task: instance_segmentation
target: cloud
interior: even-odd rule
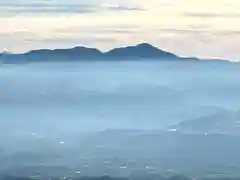
[[[110,11],[114,12],[133,11],[141,11],[145,10],[141,8],[128,5],[110,4],[91,4],[71,3],[49,3],[43,2],[39,1],[41,2],[37,2],[29,3],[31,2],[25,3],[0,3],[0,11],[2,15],[2,13],[13,14],[17,14],[21,13],[27,14],[31,13],[32,14],[58,14],[75,13],[73,14],[104,12]]]
[[[80,43],[81,44],[86,44],[103,43],[112,43],[116,41],[116,38],[110,37],[105,37],[89,36],[85,37],[81,36],[74,36],[70,37],[62,37],[50,38],[52,37],[41,38],[37,37],[29,38],[28,37],[24,39],[26,43],[27,42],[33,42],[50,43],[55,43],[59,44],[64,43],[69,43],[77,45]]]
[[[102,6],[107,8],[108,10],[119,11],[145,11],[145,9],[143,8],[130,6],[126,6],[115,4],[103,4]]]
[[[203,12],[187,12],[182,15],[184,16],[190,17],[205,18],[240,18],[240,13],[219,13]]]
[[[83,33],[92,34],[107,35],[114,34],[120,35],[135,34],[140,32],[141,30],[142,29],[138,26],[134,25],[93,25],[91,26],[84,26],[86,27],[78,26],[73,26],[65,28],[58,28],[54,29],[55,34],[56,33],[63,34],[76,34]]]
[[[219,30],[203,29],[191,28],[193,29],[188,28],[190,29],[159,29],[158,31],[162,33],[170,33],[180,35],[192,34],[201,35],[199,34],[206,35],[217,35],[221,36],[228,35],[236,35],[240,36],[240,30]]]
[[[4,3],[6,4],[0,4],[0,9],[1,12],[17,14],[20,13],[35,13],[33,14],[40,13],[89,13],[94,12],[97,10],[95,6],[86,5],[66,4],[49,4],[39,3],[35,3],[29,4],[31,3],[23,4],[14,4],[8,3],[10,4]]]

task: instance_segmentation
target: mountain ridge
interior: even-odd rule
[[[4,53],[0,53],[0,61],[8,63],[30,62],[33,61],[64,61],[68,60],[70,61],[93,60],[136,60],[143,59],[166,60],[174,60],[195,61],[202,60],[194,57],[180,57],[173,53],[165,51],[154,46],[148,43],[142,43],[137,45],[114,48],[106,52],[103,52],[96,48],[91,48],[83,46],[76,46],[72,48],[64,49],[45,49],[31,50],[27,52],[18,54]]]
[[[197,134],[220,134],[235,135],[239,135],[240,123],[240,110],[236,111],[226,109],[222,108],[223,109],[218,109],[213,113],[197,118],[184,121],[176,125],[174,125],[168,128],[168,131],[180,132],[184,133]]]

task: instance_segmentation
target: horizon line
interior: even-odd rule
[[[166,52],[171,53],[174,55],[175,55],[180,58],[194,58],[204,60],[217,60],[226,61],[235,62],[239,62],[240,60],[236,59],[231,59],[233,60],[227,59],[226,59],[218,57],[204,58],[203,56],[202,58],[197,56],[180,56],[178,53],[166,50],[159,47],[153,45],[147,42],[140,42],[142,43],[138,43],[129,45],[125,45],[113,47],[108,49],[109,50],[104,51],[97,47],[90,46],[84,45],[79,45],[71,46],[64,48],[45,48],[31,49],[27,51],[19,52],[4,51],[0,52],[0,56],[2,54],[19,55],[23,55],[31,52],[33,51],[50,50],[48,51],[61,50],[67,50],[77,48],[82,48],[95,49],[99,51],[104,54],[116,49],[122,48],[135,47],[144,44],[149,45],[153,47]]]

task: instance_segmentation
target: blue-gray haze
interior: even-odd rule
[[[11,152],[22,152],[39,149],[45,150],[52,147],[47,144],[43,146],[32,143],[34,139],[48,140],[59,148],[64,145],[74,146],[84,135],[105,130],[161,130],[184,121],[200,118],[222,111],[237,112],[240,106],[240,65],[231,63],[211,62],[207,63],[193,62],[164,62],[145,60],[147,61],[106,61],[84,62],[33,63],[18,65],[1,65],[0,70],[0,115],[1,137],[1,147],[12,147]]]
[[[195,117],[201,116],[206,110],[212,108],[204,108],[210,106],[214,106],[237,110],[240,103],[238,94],[240,89],[239,78],[240,76],[239,65],[218,64],[184,63],[163,63],[155,61],[127,62],[122,61],[116,62],[101,62],[57,63],[47,63],[19,65],[2,65],[0,73],[0,117],[3,131],[9,132],[9,130],[16,133],[33,133],[39,131],[53,132],[53,131],[73,132],[77,131],[100,130],[112,128],[149,129],[161,129],[167,126]]]

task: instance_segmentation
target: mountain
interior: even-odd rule
[[[167,129],[170,131],[175,131],[184,133],[199,134],[219,134],[236,135],[240,135],[240,116],[239,112],[232,111],[223,109],[219,109],[218,111],[209,115],[202,117],[182,122],[181,123],[171,127]]]
[[[115,48],[107,52],[102,52],[95,48],[90,48],[82,46],[78,46],[68,49],[46,49],[32,50],[28,52],[22,54],[18,54],[6,53],[7,52],[0,53],[0,62],[7,63],[14,63],[12,64],[19,63],[35,62],[48,61],[69,61],[92,60],[138,60],[143,59],[166,60],[180,60],[183,62],[193,62],[203,60],[195,57],[180,57],[172,53],[162,50],[147,43],[143,43],[133,46],[128,46],[119,48]],[[214,63],[215,66],[217,62],[223,64],[229,64],[229,61],[225,60],[225,61],[217,59],[203,59],[205,60],[200,62]]]
[[[164,51],[153,46],[147,43],[143,43],[135,46],[130,46],[122,48],[116,48],[112,50],[105,53],[108,57],[125,58],[148,58],[173,59],[178,59],[180,58],[171,53]]]
[[[97,49],[92,48],[80,47],[73,47],[75,48],[67,49],[59,49],[51,50],[47,49],[39,50],[34,50],[23,54],[23,56],[30,60],[44,60],[48,59],[53,60],[72,60],[85,59],[89,59],[102,58],[103,54],[102,52]]]
[[[142,43],[142,44],[120,48],[116,48],[104,53],[97,49],[80,46],[69,49],[53,49],[55,50],[47,49],[34,50],[21,54],[0,54],[0,60],[11,63],[19,62],[40,61],[48,61],[53,60],[55,61],[68,60],[117,60],[122,59],[120,60],[131,59],[158,59],[177,60],[182,59],[177,56],[171,53],[164,51],[146,43]]]

